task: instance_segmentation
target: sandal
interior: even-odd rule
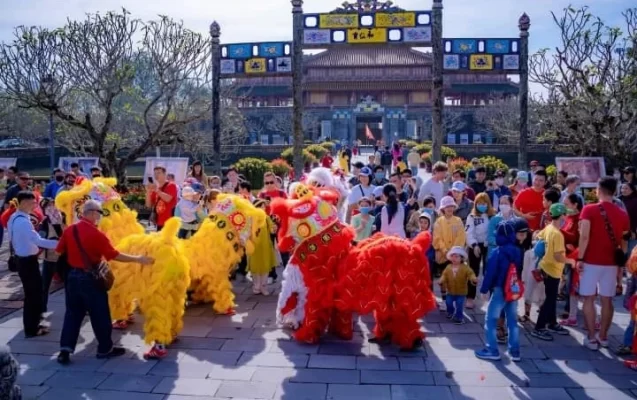
[[[26,338],[32,338],[40,336],[44,336],[50,333],[50,331],[45,327],[40,326],[37,331],[34,335],[25,335]]]

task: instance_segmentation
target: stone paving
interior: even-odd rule
[[[239,307],[235,316],[215,316],[207,305],[187,309],[184,329],[167,358],[160,361],[146,361],[141,357],[145,348],[141,335],[141,316],[129,332],[115,332],[115,339],[129,350],[124,357],[107,361],[95,359],[96,344],[88,319],[82,330],[78,351],[69,367],[60,366],[55,361],[64,309],[63,290],[50,297],[51,335],[28,340],[23,336],[20,310],[0,320],[0,342],[7,343],[20,364],[19,382],[27,399],[102,400],[199,400],[242,399],[329,400],[524,399],[560,400],[565,399],[631,399],[637,397],[637,375],[622,366],[621,361],[608,350],[593,352],[583,348],[581,331],[573,329],[571,337],[560,337],[554,342],[538,342],[523,330],[521,337],[523,361],[514,364],[505,356],[501,362],[484,362],[474,358],[473,351],[483,345],[483,310],[467,312],[468,323],[461,326],[453,325],[437,311],[431,313],[422,324],[428,335],[426,347],[418,353],[402,353],[391,347],[381,347],[365,342],[373,323],[369,317],[359,318],[355,339],[348,343],[327,337],[319,346],[305,346],[290,340],[289,333],[276,327],[274,319],[276,296],[253,296],[247,284],[239,284],[236,289]],[[616,347],[630,318],[622,309],[616,316],[611,332],[611,346]]]

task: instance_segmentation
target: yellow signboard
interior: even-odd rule
[[[470,70],[493,70],[493,55],[485,54],[474,54],[470,56],[470,62],[469,64]]]
[[[319,28],[357,28],[359,25],[359,18],[358,14],[323,14],[319,16]]]
[[[264,58],[254,58],[247,60],[245,63],[245,72],[246,74],[257,73],[263,73],[267,72],[266,69],[266,59]]]
[[[356,44],[357,43],[383,43],[387,42],[387,28],[366,28],[364,29],[348,29],[347,34],[347,42]]]
[[[411,12],[402,12],[400,13],[377,13],[375,19],[375,26],[378,27],[392,28],[395,27],[416,27],[416,17],[415,13]]]

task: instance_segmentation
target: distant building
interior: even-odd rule
[[[365,135],[367,125],[377,141],[381,139],[388,143],[400,139],[415,139],[426,140],[431,138],[432,66],[431,54],[404,47],[378,46],[351,46],[344,48],[335,48],[304,58],[303,73],[304,129],[307,140],[317,141],[323,139],[350,143],[358,139],[365,143],[373,143]],[[446,136],[443,142],[456,144],[491,143],[491,136],[473,131],[472,110],[494,98],[516,97],[519,86],[504,75],[470,73],[463,75],[447,75],[444,79]],[[287,143],[291,131],[292,95],[291,78],[287,77],[239,79],[240,108],[247,118],[250,141],[271,144]]]

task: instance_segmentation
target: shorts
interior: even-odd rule
[[[582,272],[580,273],[579,290],[579,296],[593,296],[597,294],[602,297],[614,297],[616,293],[617,276],[618,268],[613,266],[604,266],[588,264],[584,263]]]

